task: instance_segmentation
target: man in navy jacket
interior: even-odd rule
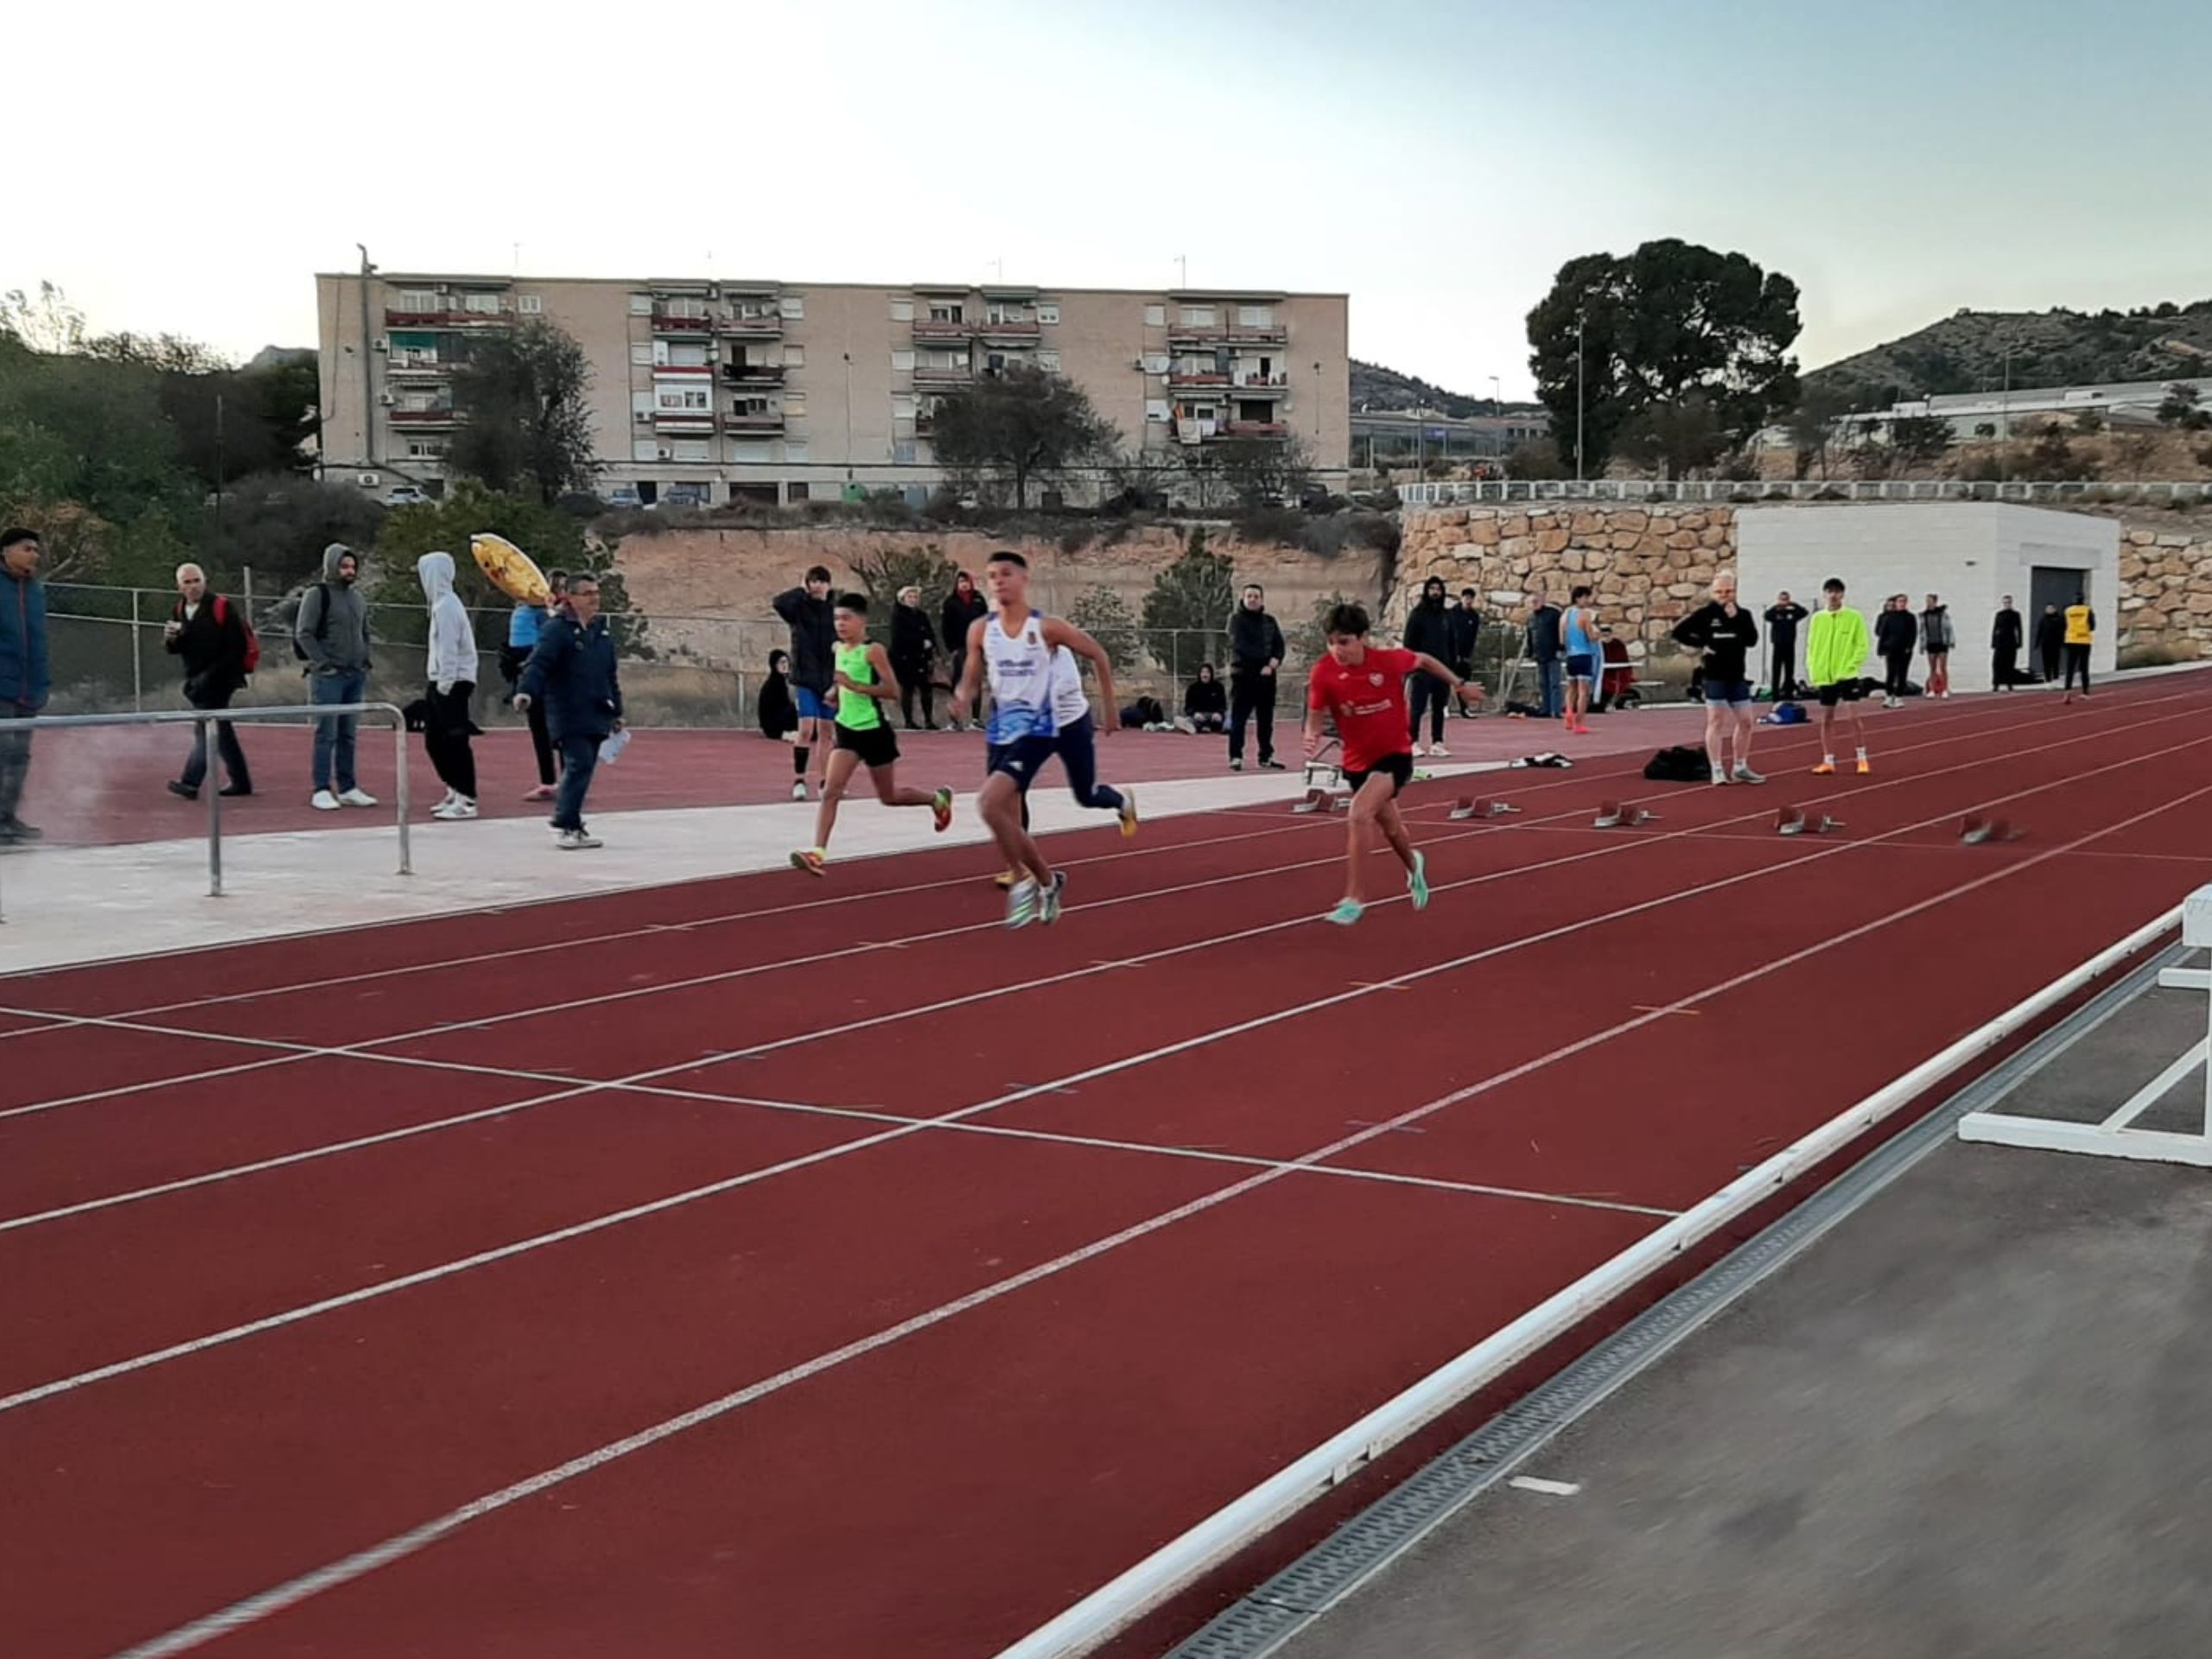
[[[514,706],[526,713],[535,702],[543,701],[550,736],[560,753],[563,766],[551,823],[562,850],[591,849],[603,844],[586,830],[582,809],[606,738],[623,729],[623,709],[613,639],[599,611],[600,595],[596,578],[581,573],[569,578],[567,609],[548,618],[521,679]]]
[[[50,690],[44,590],[35,577],[43,547],[35,531],[16,526],[0,533],[0,717],[13,719],[33,716],[45,706]],[[29,766],[32,733],[25,729],[0,732],[0,846],[22,844],[38,839],[41,832],[23,823],[16,814]]]

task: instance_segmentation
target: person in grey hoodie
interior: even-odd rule
[[[475,731],[470,710],[479,669],[479,655],[471,620],[455,589],[454,562],[448,553],[433,550],[417,560],[417,574],[430,608],[428,648],[425,746],[435,771],[448,790],[445,798],[432,811],[432,817],[448,821],[471,819],[478,817],[476,767],[471,742]]]
[[[359,561],[342,543],[327,546],[323,556],[324,578],[304,594],[295,621],[295,653],[306,664],[312,704],[355,704],[363,699],[372,664],[366,604],[356,588]],[[311,803],[318,810],[335,810],[341,806],[373,807],[377,800],[359,788],[355,772],[357,715],[321,716],[316,722],[313,749],[314,792]]]

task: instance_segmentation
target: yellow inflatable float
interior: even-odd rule
[[[470,550],[478,567],[494,587],[511,598],[525,604],[543,604],[551,597],[549,582],[535,563],[519,548],[498,534],[484,532],[470,536]]]

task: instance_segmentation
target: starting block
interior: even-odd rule
[[[1606,801],[1600,804],[1598,814],[1593,820],[1593,828],[1637,827],[1656,820],[1656,815],[1634,804]]]
[[[1522,809],[1503,801],[1483,798],[1460,798],[1451,810],[1449,818],[1452,821],[1461,821],[1472,818],[1491,819],[1518,814]]]
[[[2005,818],[1969,815],[1962,822],[1959,838],[1963,844],[1974,845],[2016,841],[2022,837],[2024,830]]]
[[[1327,812],[1349,805],[1349,797],[1337,795],[1325,788],[1315,787],[1308,790],[1303,798],[1294,804],[1291,810],[1295,814],[1304,815]]]
[[[1801,808],[1790,806],[1783,808],[1777,815],[1776,827],[1777,834],[1790,836],[1809,834],[1822,835],[1841,830],[1845,827],[1841,822],[1824,813],[1813,819]]]

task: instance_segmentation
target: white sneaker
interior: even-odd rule
[[[374,807],[378,804],[377,798],[356,787],[341,792],[337,798],[341,804],[351,807],[362,808]]]
[[[475,819],[479,815],[479,809],[474,801],[456,795],[432,810],[431,816],[435,818],[448,821],[454,821]]]
[[[316,791],[311,798],[311,806],[318,810],[331,811],[340,810],[341,802],[336,795],[326,789]]]
[[[560,850],[577,850],[598,849],[604,844],[600,839],[582,830],[559,831],[556,847]]]
[[[1417,758],[1426,758],[1429,753],[1428,747],[1422,743],[1417,743],[1414,746],[1413,753]]]
[[[1450,751],[1444,744],[1439,742],[1431,745],[1428,752],[1431,756],[1438,758],[1449,758]]]
[[[807,786],[804,779],[795,780],[791,787],[791,798],[796,801],[805,801],[808,798]]]

